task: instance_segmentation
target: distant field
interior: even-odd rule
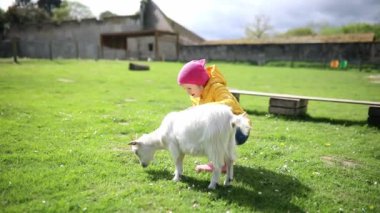
[[[154,130],[168,112],[188,108],[190,102],[184,91],[176,83],[177,73],[183,64],[174,62],[139,62],[150,65],[151,70],[147,72],[132,72],[128,70],[128,61],[57,60],[53,61],[21,59],[19,65],[11,63],[11,59],[0,59],[0,212],[197,212],[379,212],[380,182],[380,129],[366,125],[368,110],[367,106],[331,103],[309,102],[307,117],[295,119],[267,114],[269,98],[242,96],[241,103],[253,121],[253,129],[248,142],[237,149],[239,157],[235,165],[235,179],[231,187],[220,186],[214,191],[207,191],[210,175],[193,171],[196,164],[208,162],[204,157],[185,157],[185,179],[178,184],[171,181],[174,165],[167,151],[158,152],[152,165],[145,169],[138,165],[137,159],[129,150],[127,143],[137,135]],[[266,67],[217,62],[230,87],[247,90],[361,100],[380,101],[380,72],[336,71],[325,69]]]

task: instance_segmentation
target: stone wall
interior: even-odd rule
[[[259,44],[225,45],[193,45],[181,46],[180,49],[179,60],[186,61],[198,58],[206,58],[209,60],[217,60],[235,62],[248,62],[258,64],[263,64],[270,61],[298,61],[319,62],[326,63],[333,59],[346,60],[353,64],[365,63],[376,64],[380,65],[380,42],[369,42],[367,43],[328,43],[306,44]]]
[[[96,59],[100,58],[113,59],[154,59],[156,52],[155,48],[158,47],[157,56],[156,60],[186,61],[198,58],[205,58],[209,60],[234,61],[262,64],[272,61],[303,61],[327,63],[334,59],[341,59],[348,60],[350,64],[358,64],[367,63],[380,65],[380,42],[346,43],[315,43],[293,44],[254,44],[216,45],[182,45],[178,51],[176,48],[177,37],[172,35],[161,35],[156,40],[153,36],[135,37],[128,37],[126,43],[128,49],[113,49],[106,47],[101,48],[100,37],[101,33],[136,32],[141,31],[141,24],[138,16],[127,16],[123,17],[116,17],[103,20],[90,19],[79,21],[71,21],[60,24],[26,25],[13,28],[10,33],[10,37],[18,37],[18,53],[20,57],[41,58],[77,58]],[[12,45],[9,40],[8,42],[0,42],[0,57],[12,57]],[[155,41],[159,42],[156,47]]]

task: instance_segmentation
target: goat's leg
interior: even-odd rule
[[[183,162],[184,156],[183,154],[179,154],[174,160],[175,160],[175,171],[173,181],[180,181],[181,177],[183,173]]]
[[[210,183],[208,187],[208,189],[215,189],[219,180],[221,173],[221,166],[216,166],[214,163],[214,167]]]
[[[224,183],[225,186],[231,185],[231,183],[233,179],[233,161],[231,159],[227,159],[225,163],[226,163],[227,168],[227,172],[226,177]]]

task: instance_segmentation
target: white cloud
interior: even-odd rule
[[[340,0],[330,1],[332,0],[290,0],[286,1],[282,0],[207,0],[194,0],[190,1],[186,0],[154,0],[158,7],[169,17],[194,32],[207,39],[230,39],[243,37],[246,26],[253,21],[255,15],[259,14],[263,14],[268,16],[274,31],[282,32],[292,28],[305,26],[310,23],[328,23],[331,25],[340,25],[357,22],[380,23],[380,0],[356,0],[352,1]],[[135,13],[139,10],[140,0],[76,0],[89,7],[93,14],[97,16],[101,13],[108,10],[119,15],[130,15]],[[0,0],[0,7],[5,10],[15,0]]]

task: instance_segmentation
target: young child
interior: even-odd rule
[[[230,93],[227,87],[227,83],[225,79],[219,70],[216,65],[205,67],[206,59],[201,59],[199,60],[194,60],[187,63],[183,66],[178,75],[177,81],[180,86],[183,87],[190,96],[193,106],[212,102],[216,102],[220,103],[225,104],[231,107],[234,114],[241,114],[246,113],[239,104],[235,97]],[[238,128],[235,136],[237,145],[245,143],[249,135],[244,135],[240,129]],[[196,168],[197,171],[206,171],[210,172],[213,170],[213,166],[211,162],[203,165],[198,165]],[[222,167],[222,172],[225,172],[226,168]]]

